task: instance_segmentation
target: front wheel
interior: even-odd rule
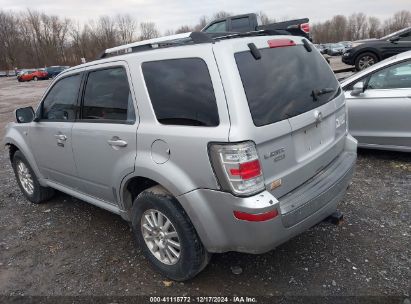
[[[28,162],[24,156],[20,151],[16,151],[13,156],[12,162],[12,166],[19,186],[24,195],[29,201],[33,203],[38,204],[51,198],[54,194],[54,190],[50,188],[41,186],[34,172]]]
[[[378,62],[378,59],[376,55],[372,53],[368,52],[361,54],[356,58],[355,63],[356,70],[359,71],[363,70],[373,65]]]
[[[33,79],[34,81],[38,81],[38,77],[35,76]]]
[[[175,198],[170,195],[164,194],[160,194],[150,188],[139,195],[134,201],[132,211],[132,227],[137,242],[142,249],[142,252],[156,270],[165,276],[176,281],[184,281],[192,278],[205,268],[208,263],[210,256],[202,244],[188,216],[180,206]]]

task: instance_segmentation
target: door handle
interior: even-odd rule
[[[107,141],[108,144],[113,147],[125,147],[127,146],[127,142],[117,137],[113,137],[113,138]]]
[[[55,137],[58,141],[65,141],[67,140],[67,136],[63,134],[56,134]]]

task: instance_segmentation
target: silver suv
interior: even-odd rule
[[[357,142],[348,134],[344,94],[328,65],[318,51],[304,37],[268,35],[259,32],[209,38],[206,34],[183,35],[142,42],[106,50],[101,59],[65,70],[49,86],[35,112],[31,107],[16,110],[16,122],[8,125],[5,141],[19,186],[27,199],[34,203],[40,203],[50,198],[56,189],[117,214],[131,223],[135,237],[145,256],[158,271],[175,281],[191,279],[206,266],[212,253],[235,251],[256,254],[266,252],[316,224],[334,212],[339,201],[343,198],[354,170]]]

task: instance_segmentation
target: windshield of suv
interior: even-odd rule
[[[411,26],[410,28],[403,29],[387,35],[379,39],[383,40],[387,40],[393,37],[398,36],[402,33],[407,31],[411,30]]]
[[[339,84],[325,60],[318,51],[309,52],[301,45],[287,47],[260,49],[261,59],[255,60],[250,51],[236,53],[235,58],[245,91],[253,121],[256,126],[262,126],[286,119],[304,113],[328,102],[339,93]]]

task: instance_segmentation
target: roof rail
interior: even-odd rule
[[[185,33],[145,40],[111,48],[106,50],[100,54],[98,58],[104,58],[109,56],[113,56],[140,51],[159,48],[159,47],[174,46],[186,44],[213,43],[213,41],[208,35],[202,32],[188,32],[190,33]]]
[[[107,49],[99,55],[97,59],[121,55],[131,53],[144,51],[161,48],[186,45],[190,44],[213,43],[220,40],[235,38],[255,36],[272,35],[289,35],[289,32],[283,30],[265,29],[261,30],[241,33],[233,32],[212,33],[198,32],[192,32],[173,35],[141,41]]]

